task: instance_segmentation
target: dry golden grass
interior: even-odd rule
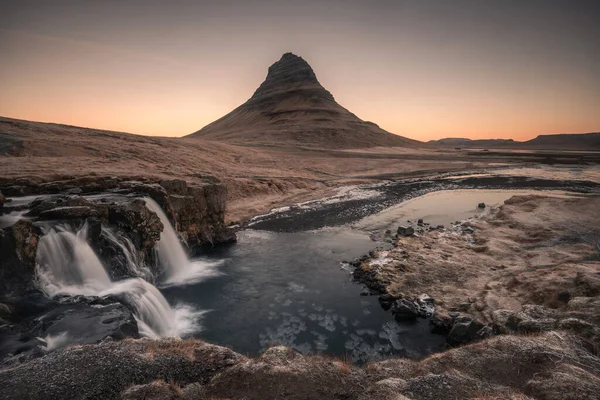
[[[159,355],[179,355],[195,362],[195,353],[198,348],[205,345],[205,342],[195,339],[163,339],[159,340],[144,340],[142,341],[144,348],[144,354],[149,360]]]

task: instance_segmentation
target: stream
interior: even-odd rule
[[[256,355],[273,345],[283,344],[304,353],[321,353],[349,358],[359,363],[396,355],[418,358],[445,349],[445,337],[430,333],[427,320],[398,322],[380,306],[376,296],[365,296],[362,285],[353,282],[351,273],[343,262],[360,256],[377,247],[390,247],[383,234],[386,230],[395,231],[399,225],[416,222],[421,217],[429,224],[449,226],[451,222],[484,215],[507,199],[515,195],[537,194],[563,197],[598,192],[600,184],[579,180],[583,173],[577,168],[571,181],[566,171],[560,171],[560,180],[552,179],[551,171],[540,169],[540,175],[519,173],[512,177],[504,171],[498,175],[442,177],[405,183],[392,182],[359,188],[345,188],[331,198],[277,209],[267,215],[255,217],[246,229],[239,232],[237,244],[213,249],[204,260],[224,260],[219,270],[223,275],[196,284],[163,289],[166,298],[172,303],[198,304],[207,311],[202,320],[203,330],[194,335],[210,342],[226,346],[247,355]],[[477,208],[480,202],[486,203],[486,208]]]

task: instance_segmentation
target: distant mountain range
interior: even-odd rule
[[[374,123],[362,120],[336,102],[332,94],[321,85],[309,64],[302,58],[291,53],[286,53],[270,67],[266,78],[249,100],[226,115],[187,137],[213,140],[245,145],[266,145],[316,147],[334,149],[381,147],[416,147],[424,143],[387,132]]]
[[[447,138],[429,141],[430,144],[452,147],[471,148],[489,148],[493,149],[502,148],[526,149],[577,150],[600,150],[600,132],[591,132],[593,133],[571,134],[556,134],[540,135],[531,140],[522,142],[509,139],[483,139],[475,140],[464,138]]]

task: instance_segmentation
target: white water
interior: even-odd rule
[[[61,227],[56,227],[41,238],[37,252],[37,263],[39,271],[38,277],[45,292],[50,295],[62,294],[77,295],[94,295],[110,287],[112,282],[104,267],[92,249],[83,238],[87,229],[83,228],[77,235]]]
[[[208,262],[197,260],[191,261],[188,256],[168,218],[159,205],[152,198],[144,198],[148,209],[156,213],[161,221],[164,227],[159,240],[156,245],[156,249],[159,261],[165,272],[165,277],[164,286],[180,285],[184,285],[196,283],[200,281],[220,274],[216,268],[223,262]]]
[[[139,277],[116,282],[112,282],[100,260],[86,241],[87,227],[85,226],[76,234],[59,227],[52,229],[41,238],[37,253],[37,272],[38,282],[42,290],[50,296],[61,294],[102,296],[113,295],[120,298],[135,310],[134,314],[138,323],[140,334],[151,337],[168,337],[184,335],[198,329],[197,322],[201,313],[185,306],[172,308],[161,293],[151,284]]]

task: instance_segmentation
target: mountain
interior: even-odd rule
[[[570,134],[554,134],[540,135],[531,140],[522,142],[509,139],[487,139],[473,140],[465,138],[447,138],[429,141],[428,143],[444,146],[475,148],[498,148],[531,149],[574,150],[600,150],[600,132],[591,132],[593,133]]]
[[[228,114],[187,137],[189,137],[243,144],[255,144],[285,146],[300,146],[344,149],[383,146],[419,146],[420,142],[389,133],[371,122],[364,121],[337,103],[332,94],[321,85],[311,67],[304,59],[291,53],[286,53],[270,67],[266,78],[249,100]]]

